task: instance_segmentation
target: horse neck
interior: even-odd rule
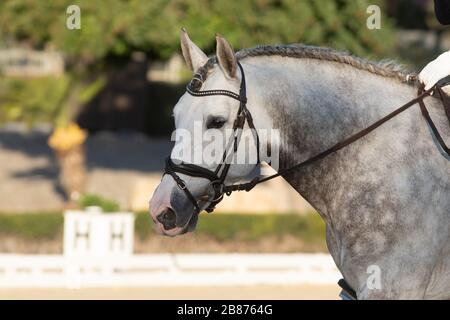
[[[346,137],[366,127],[411,99],[416,95],[415,89],[396,80],[384,77],[343,64],[307,59],[279,58],[265,58],[254,59],[250,67],[251,71],[248,77],[249,91],[251,98],[257,100],[265,112],[254,112],[254,114],[267,114],[271,121],[267,122],[264,116],[256,120],[268,127],[280,129],[279,162],[279,169],[282,170],[302,161],[320,152],[342,140]],[[301,170],[297,170],[283,177],[320,212],[325,214],[329,206],[326,194],[335,192],[325,182],[332,180],[334,186],[345,186],[345,169],[340,167],[343,161],[335,161],[337,156],[333,155]],[[365,145],[381,139],[388,145],[395,133],[398,141],[402,141],[402,135],[406,137],[413,128],[412,113],[418,118],[418,109],[393,119],[394,126],[386,126],[381,134],[374,135],[369,139],[363,138]],[[358,141],[339,152],[338,158],[348,157],[347,161],[354,161],[362,141]],[[405,128],[404,132],[394,132],[399,127]]]

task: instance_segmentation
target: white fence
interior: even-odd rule
[[[32,255],[0,254],[0,287],[60,287],[72,288],[95,287],[140,287],[163,286],[222,286],[263,284],[267,285],[326,284],[336,284],[340,274],[331,258],[328,254],[156,254],[134,255],[124,258],[91,257],[87,259],[73,258],[61,255]]]
[[[65,212],[64,233],[64,255],[34,255],[0,254],[0,287],[62,287],[71,288],[94,287],[127,287],[176,286],[213,286],[271,284],[334,284],[341,277],[331,257],[327,254],[144,254],[133,254],[134,215],[129,213],[116,213],[102,214],[98,208],[91,207],[86,212],[76,211]]]

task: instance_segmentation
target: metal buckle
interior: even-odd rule
[[[211,199],[211,203],[217,203],[221,201],[223,199],[224,195],[222,192],[218,197],[212,200]]]
[[[181,180],[177,181],[177,183],[178,187],[182,190],[185,190],[186,189],[186,185],[183,180],[179,179]]]
[[[224,191],[224,184],[219,180],[214,180],[216,181],[212,181],[210,184],[213,189],[215,194],[214,195],[215,198],[209,201],[214,202],[219,201],[223,198],[224,194],[223,189]],[[216,195],[220,194],[219,195],[219,196]]]

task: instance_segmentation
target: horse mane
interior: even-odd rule
[[[371,73],[385,77],[393,78],[405,83],[410,81],[407,71],[405,67],[390,60],[384,60],[377,62],[372,61],[359,57],[353,55],[345,51],[341,51],[329,48],[299,44],[289,44],[287,45],[264,45],[243,49],[236,53],[236,57],[240,60],[251,57],[272,56],[315,59],[346,64],[361,70],[367,71]],[[205,80],[208,71],[217,63],[216,57],[212,56],[205,65],[197,71],[203,75]]]

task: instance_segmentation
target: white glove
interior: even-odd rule
[[[419,76],[419,80],[425,85],[425,90],[432,88],[438,81],[450,75],[450,51],[448,51],[443,53],[434,60],[427,64],[424,69],[420,72]]]

